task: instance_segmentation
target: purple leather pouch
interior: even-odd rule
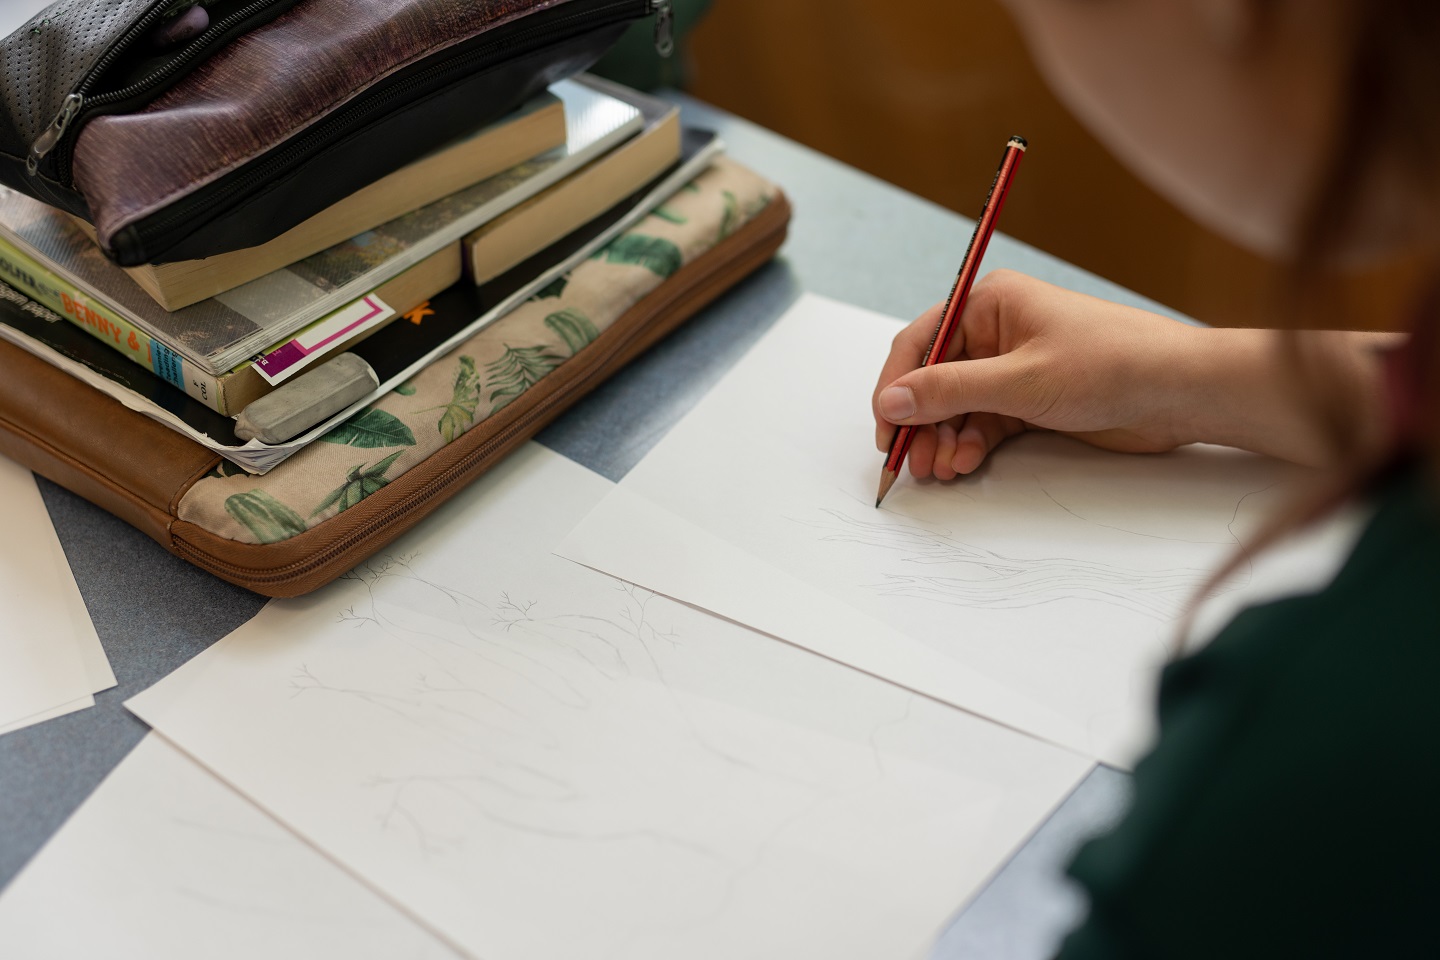
[[[434,149],[499,118],[553,82],[587,68],[637,19],[669,12],[669,0],[206,0],[203,19],[185,11],[194,0],[60,0],[0,44],[0,181],[92,221],[103,250],[122,266],[195,259],[264,243],[348,195]]]

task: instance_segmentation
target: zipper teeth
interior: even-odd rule
[[[140,36],[147,32],[152,23],[161,18],[171,8],[184,0],[161,0],[163,1],[133,25],[115,44],[111,46],[75,89],[74,93],[84,94],[106,69]]]
[[[564,400],[602,372],[612,359],[650,331],[651,323],[640,324],[624,338],[615,344],[584,373],[499,434],[465,456],[428,483],[422,492],[406,500],[385,517],[362,525],[304,563],[278,571],[257,575],[253,570],[222,561],[180,538],[171,540],[177,551],[210,570],[230,572],[253,584],[276,584],[294,580],[326,565],[369,537],[375,532],[398,522],[410,513],[432,500],[467,473],[471,468],[545,416],[553,405]],[[675,292],[655,307],[654,316],[660,315],[675,303],[702,290],[709,281],[738,265],[753,269],[749,262],[759,256],[717,261],[715,266],[694,283]],[[750,244],[757,251],[765,246],[765,241],[785,230],[788,219],[777,218],[777,223]]]
[[[121,89],[85,101],[85,106],[93,108],[120,101],[140,94],[156,83],[164,80],[208,48],[214,40],[245,20],[273,5],[278,0],[258,0],[207,28],[204,34],[187,44],[184,50],[143,80]],[[166,0],[138,22],[97,63],[74,91],[83,96],[118,57],[160,17],[183,0]],[[57,145],[56,170],[61,183],[71,187],[71,144],[76,137],[68,133]],[[70,131],[78,131],[85,111],[70,120]]]
[[[276,155],[214,192],[193,195],[189,202],[176,203],[165,218],[144,225],[139,231],[145,239],[152,239],[174,225],[188,219],[192,205],[210,206],[251,190],[254,184],[268,182],[277,170],[288,166],[294,157],[309,151],[314,143],[329,140],[335,128],[349,126],[360,116],[372,113],[406,94],[415,87],[425,85],[436,76],[454,70],[459,64],[486,58],[496,50],[522,45],[536,36],[547,37],[557,29],[574,23],[600,19],[612,13],[635,7],[635,0],[618,0],[603,7],[568,15],[552,23],[522,31],[512,36],[473,48],[400,83],[373,99],[365,100],[363,93],[358,99],[364,103],[346,105]],[[644,0],[645,9],[655,0]]]
[[[97,96],[88,102],[94,104],[103,104],[125,99],[143,92],[157,80],[162,80],[191,60],[217,37],[257,13],[274,4],[278,0],[257,0],[215,24],[211,24],[203,34],[190,42],[182,51],[144,79],[119,90]],[[122,50],[117,44],[87,77],[82,87],[87,88]],[[157,7],[155,11],[164,11],[174,4],[167,2],[163,7]],[[133,42],[133,38],[127,36],[126,45]],[[85,93],[83,88],[77,92]]]

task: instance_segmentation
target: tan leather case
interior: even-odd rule
[[[232,583],[271,597],[298,596],[330,582],[399,536],[624,365],[771,258],[785,239],[791,210],[782,195],[733,234],[673,274],[581,352],[510,404],[355,506],[293,538],[275,544],[247,544],[225,539],[177,516],[177,505],[191,486],[218,466],[219,457],[171,430],[131,410],[19,348],[0,340],[0,452],[111,512],[147,534],[172,553]]]

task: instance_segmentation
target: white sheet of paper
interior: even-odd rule
[[[0,896],[0,955],[18,958],[108,958],[112,960],[254,960],[310,960],[317,957],[393,960],[453,960],[457,955],[383,899],[300,840],[160,737],[152,733],[114,770]]]
[[[918,956],[948,915],[976,890],[1089,769],[1089,761],[551,555],[548,550],[613,487],[607,481],[533,444],[475,484],[376,560],[310,598],[269,604],[256,619],[129,704],[138,714],[228,782],[469,955],[481,957],[732,958]]]
[[[900,481],[878,511],[873,501],[883,456],[875,451],[869,401],[875,375],[901,322],[816,296],[805,296],[562,544],[557,552],[597,569],[761,629],[906,686],[1124,767],[1150,740],[1156,668],[1169,656],[1178,621],[1210,572],[1236,549],[1239,536],[1290,490],[1298,469],[1231,449],[1196,446],[1161,456],[1116,456],[1055,435],[1033,434],[1011,440],[976,475],[949,483]]]
[[[0,456],[0,734],[93,705],[93,693],[113,686],[116,682],[31,472]]]
[[[48,544],[55,588],[52,612],[63,612],[68,622],[69,632],[85,671],[91,692],[98,693],[116,686],[117,681],[66,556],[52,525],[47,523],[49,530]],[[48,516],[42,497],[39,501],[41,510]]]

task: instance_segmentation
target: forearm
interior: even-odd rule
[[[1398,335],[1326,331],[1289,334],[1264,330],[1196,329],[1190,337],[1193,347],[1177,372],[1178,385],[1177,432],[1192,442],[1209,442],[1233,446],[1312,466],[1329,466],[1337,456],[1336,427],[1319,411],[1333,405],[1350,419],[1349,444],[1368,451],[1383,442],[1386,430],[1380,350],[1399,341]]]

